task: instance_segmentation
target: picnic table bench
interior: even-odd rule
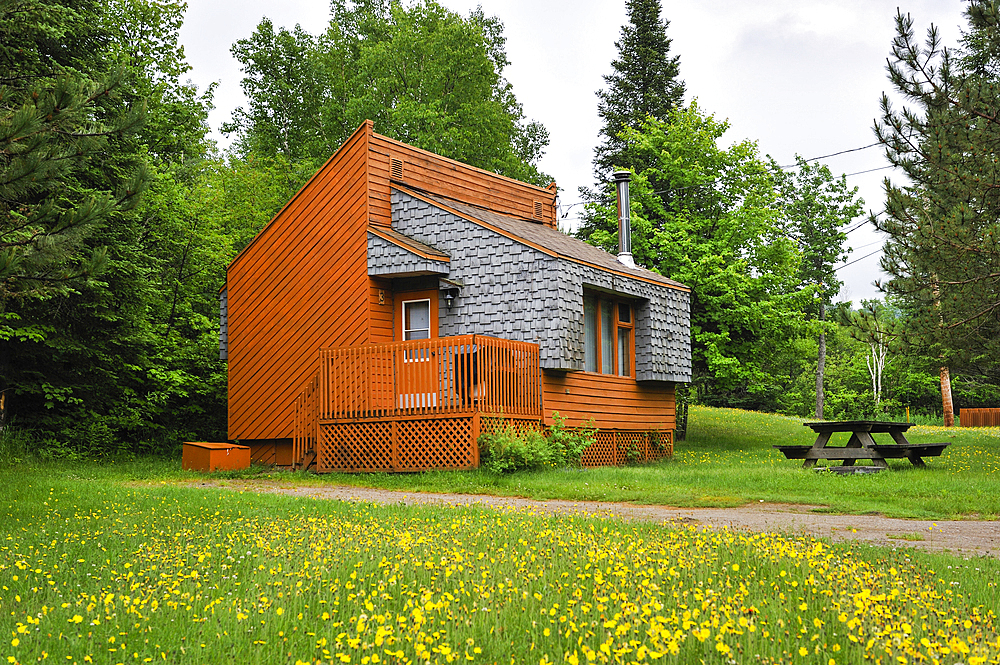
[[[813,446],[795,445],[775,445],[788,459],[804,459],[804,468],[812,468],[819,459],[832,460],[843,460],[843,467],[853,467],[857,460],[871,460],[875,467],[884,468],[888,466],[886,459],[907,459],[915,466],[926,466],[922,458],[941,455],[949,443],[911,444],[905,438],[905,431],[911,427],[910,423],[867,421],[804,422],[818,435]],[[851,432],[850,438],[845,447],[827,447],[833,434]],[[895,443],[878,445],[873,438],[872,434],[888,434]]]

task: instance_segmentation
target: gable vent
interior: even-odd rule
[[[534,215],[533,213],[534,218],[539,220],[543,218],[543,203],[540,201],[534,201]]]
[[[403,180],[403,161],[395,158],[390,158],[390,178],[394,180]]]

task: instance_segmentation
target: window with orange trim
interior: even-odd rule
[[[630,302],[588,294],[584,294],[585,371],[624,376],[634,376],[634,310]]]

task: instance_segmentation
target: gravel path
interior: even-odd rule
[[[762,503],[733,508],[685,508],[605,502],[551,500],[547,501],[486,495],[419,493],[347,486],[312,487],[285,485],[276,482],[231,480],[196,483],[195,486],[273,493],[324,500],[359,501],[386,504],[478,505],[492,507],[519,507],[560,514],[584,514],[667,523],[699,524],[714,527],[807,534],[839,541],[852,540],[896,547],[914,547],[934,551],[947,551],[960,556],[985,556],[1000,557],[1000,521],[931,521],[888,518],[880,515],[838,515],[819,512],[820,506]]]

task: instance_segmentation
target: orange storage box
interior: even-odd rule
[[[199,471],[232,470],[239,470],[249,468],[250,464],[250,447],[236,444],[215,442],[183,442],[182,467],[185,470]]]

